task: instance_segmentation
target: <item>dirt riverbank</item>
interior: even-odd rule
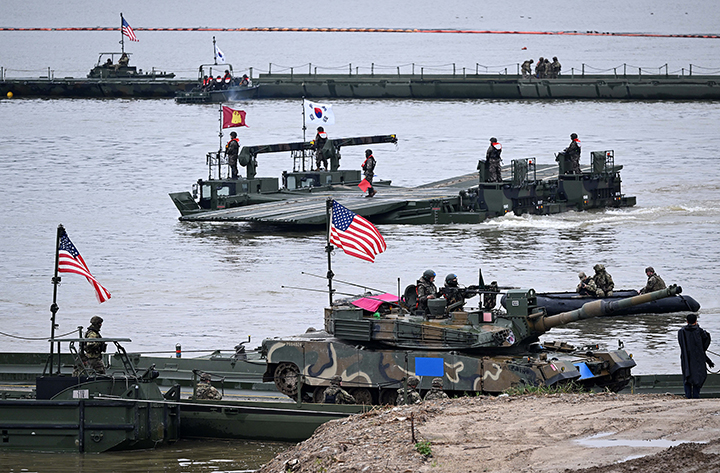
[[[420,405],[381,409],[328,423],[320,427],[313,437],[278,456],[261,469],[260,473],[353,472],[371,473],[380,472],[517,472],[610,473],[632,471],[652,473],[720,471],[720,399],[689,400],[674,395],[622,395],[602,393],[598,394],[558,394],[543,396],[472,397],[424,403]],[[429,442],[430,456],[420,454],[412,440],[413,423],[416,442]]]

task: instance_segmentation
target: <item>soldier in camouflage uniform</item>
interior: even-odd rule
[[[498,286],[497,281],[492,281],[490,285],[486,289],[493,292],[491,293],[483,293],[483,309],[488,312],[492,311],[496,307],[497,303],[497,294],[499,294],[499,290]]]
[[[416,282],[417,302],[416,308],[427,313],[428,311],[427,300],[436,298],[438,294],[434,281],[436,274],[433,270],[429,269],[424,272],[422,277]]]
[[[569,146],[563,151],[570,161],[571,165],[570,171],[565,173],[576,174],[581,174],[582,172],[580,167],[581,147],[581,143],[576,133],[572,133],[570,136],[571,138],[571,142]]]
[[[447,299],[447,306],[449,307],[454,304],[459,303],[461,304],[452,309],[454,311],[462,311],[465,303],[465,299],[472,297],[477,294],[477,290],[473,289],[465,288],[458,286],[457,276],[452,273],[446,276],[446,280],[444,287],[440,289],[439,294]]]
[[[613,291],[614,287],[614,283],[610,274],[608,274],[603,264],[596,264],[594,267],[595,274],[593,277],[595,283],[598,289],[602,290],[604,292],[604,296],[608,297],[612,296]]]
[[[578,294],[583,296],[602,297],[604,296],[604,292],[598,288],[594,280],[591,276],[586,276],[585,272],[580,272],[578,275],[580,282],[577,286],[576,290]]]
[[[414,376],[409,376],[407,383],[407,400],[405,394],[405,389],[404,387],[397,390],[397,394],[396,405],[415,404],[419,404],[423,401],[417,389],[419,383],[419,379]]]
[[[107,344],[104,342],[83,342],[82,346],[88,367],[95,371],[96,374],[105,374],[106,372],[102,357],[107,348]],[[90,326],[86,328],[85,339],[103,338],[100,334],[101,327],[103,322],[102,318],[98,316],[91,317]]]
[[[326,388],[324,392],[324,403],[335,404],[356,404],[356,399],[341,387],[342,376],[336,375],[331,378],[331,383],[330,387]]]
[[[531,76],[532,72],[532,65],[534,61],[533,59],[529,59],[529,60],[524,61],[521,66],[522,77],[524,78],[528,78]]]
[[[488,168],[487,182],[502,182],[501,167],[501,158],[502,146],[494,136],[490,140],[490,145],[486,152],[486,160]]]
[[[648,278],[647,285],[638,292],[641,294],[652,292],[663,289],[667,287],[665,283],[661,277],[656,274],[653,267],[647,267],[645,271]]]
[[[238,179],[238,170],[237,163],[238,165],[239,144],[239,140],[237,137],[237,133],[234,131],[230,133],[231,138],[226,145],[225,150],[225,155],[228,159],[228,163],[230,167],[231,171],[231,179]]]
[[[211,376],[206,373],[200,373],[200,380],[197,385],[196,392],[196,399],[203,400],[218,400],[222,399],[222,395],[220,393],[215,387],[211,385]]]
[[[549,65],[550,71],[550,77],[553,78],[557,78],[560,74],[561,69],[561,65],[559,62],[557,57],[553,57],[553,62]]]
[[[425,396],[424,401],[448,399],[449,397],[443,390],[443,378],[437,377],[432,379],[431,389]]]

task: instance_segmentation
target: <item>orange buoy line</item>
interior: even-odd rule
[[[187,28],[148,28],[136,27],[134,31],[188,31],[211,32],[312,32],[387,33],[419,33],[454,34],[501,34],[524,35],[559,35],[637,37],[680,38],[691,38],[720,39],[720,34],[670,34],[648,33],[614,32],[582,31],[518,31],[484,30],[429,29],[401,28],[321,28],[299,27],[262,27],[228,28],[195,27]],[[32,27],[0,27],[0,31],[119,31],[118,27],[64,27],[54,28]]]

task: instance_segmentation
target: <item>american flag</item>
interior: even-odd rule
[[[374,263],[375,255],[382,253],[386,248],[386,244],[382,236],[377,229],[368,221],[362,217],[354,213],[335,201],[333,201],[330,234],[330,243],[341,249],[347,254],[354,256]]]
[[[127,22],[123,17],[122,22],[122,33],[129,38],[130,41],[139,41],[136,36],[133,29]]]
[[[64,272],[75,273],[84,276],[88,280],[95,290],[97,299],[101,303],[112,297],[109,291],[98,282],[94,277],[76,248],[70,240],[66,232],[63,233],[60,239],[58,265],[58,272]]]

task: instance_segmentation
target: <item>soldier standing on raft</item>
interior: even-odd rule
[[[196,399],[205,400],[221,400],[222,396],[218,390],[213,386],[211,384],[211,375],[204,373],[200,373],[200,381],[197,386],[196,391]]]
[[[328,136],[323,127],[319,126],[317,129],[317,133],[313,144],[313,148],[315,152],[316,167],[317,171],[323,169],[328,170],[328,162],[327,157],[324,156],[323,149],[328,141]]]
[[[377,193],[372,186],[372,182],[374,175],[374,170],[376,165],[376,161],[374,157],[371,149],[366,149],[365,154],[366,158],[362,165],[362,169],[364,172],[365,180],[371,185],[367,190],[368,194],[364,197],[373,197]]]
[[[237,133],[233,131],[230,134],[231,138],[226,145],[225,150],[225,155],[228,159],[228,163],[231,169],[231,179],[238,179],[238,169],[237,165],[238,161],[239,145],[239,140],[237,137]]]
[[[571,142],[569,146],[563,151],[567,156],[571,163],[571,167],[570,174],[581,174],[582,172],[580,168],[581,147],[581,143],[576,133],[570,134]]]
[[[107,348],[107,344],[104,342],[83,342],[83,350],[87,359],[88,366],[98,374],[105,374],[106,370],[102,358],[103,354]],[[88,339],[101,338],[100,331],[102,326],[103,320],[100,316],[95,316],[91,318],[90,325],[86,330],[84,338]]]
[[[501,158],[502,146],[494,136],[490,140],[490,145],[486,153],[486,159],[488,166],[488,171],[487,182],[502,182],[501,169]]]

